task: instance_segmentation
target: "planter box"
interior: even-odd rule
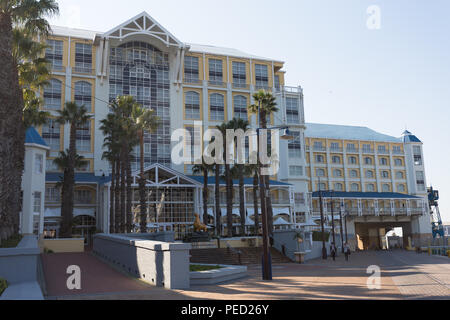
[[[71,239],[46,239],[42,240],[41,246],[56,253],[80,253],[84,252],[84,238],[75,238]]]
[[[295,261],[300,264],[306,263],[305,262],[305,257],[307,253],[305,252],[296,252],[294,253],[295,257]]]

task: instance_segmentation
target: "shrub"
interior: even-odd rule
[[[0,279],[0,297],[4,291],[5,291],[8,286],[8,285],[7,281],[1,278]]]
[[[317,242],[321,242],[322,240],[322,232],[316,231],[315,231],[312,233],[313,241]],[[325,232],[325,241],[328,242],[329,240],[330,234],[329,232]]]
[[[0,248],[13,248],[17,247],[17,246],[23,238],[23,236],[18,234],[11,236],[9,239],[1,241]]]

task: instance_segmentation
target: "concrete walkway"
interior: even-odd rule
[[[87,254],[75,256],[67,255],[45,256],[46,270],[51,270],[52,274],[58,274],[58,280],[52,277],[48,284],[52,284],[48,291],[61,299],[138,300],[180,300],[199,299],[230,300],[279,300],[324,299],[342,300],[355,299],[450,299],[450,259],[409,252],[399,251],[397,252],[366,252],[351,255],[350,261],[346,262],[340,255],[334,263],[331,259],[324,261],[320,259],[311,261],[304,265],[292,264],[277,264],[273,266],[273,282],[261,282],[261,266],[253,265],[248,268],[249,277],[225,284],[193,287],[189,290],[169,290],[153,287],[119,273]],[[61,270],[71,261],[81,263],[80,267],[86,272],[83,292],[70,292],[59,284],[66,281],[67,277]],[[381,270],[381,289],[371,291],[367,286],[367,268],[372,265],[378,265]]]

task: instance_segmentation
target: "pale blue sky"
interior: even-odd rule
[[[294,86],[301,85],[305,92],[305,111],[308,122],[328,123],[366,126],[389,135],[400,136],[406,127],[424,142],[426,168],[428,182],[441,192],[441,211],[444,220],[450,221],[450,172],[448,163],[450,159],[450,131],[447,124],[450,119],[450,5],[449,0],[370,0],[276,0],[228,0],[224,1],[208,0],[167,0],[163,1],[145,0],[111,1],[103,0],[59,0],[61,11],[60,19],[52,19],[53,24],[106,31],[145,10],[181,41],[229,47],[286,62],[287,84]],[[381,30],[368,30],[366,23],[368,17],[366,10],[371,5],[378,5],[381,10]]]

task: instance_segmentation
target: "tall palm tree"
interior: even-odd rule
[[[253,113],[258,114],[259,118],[260,128],[267,129],[267,118],[273,114],[279,111],[276,102],[275,96],[271,93],[264,90],[261,90],[256,93],[253,96],[255,103],[249,107],[250,112]],[[271,198],[269,195],[269,197],[265,197],[266,201],[266,210],[268,226],[268,230],[271,235],[273,232],[273,212]],[[260,192],[262,198],[266,192],[270,195],[270,179],[269,175],[264,177],[260,177],[261,183]]]
[[[235,166],[236,170],[236,176],[239,181],[239,195],[240,213],[241,231],[241,235],[244,236],[245,234],[246,210],[245,212],[245,188],[244,184],[245,170],[245,165],[237,163]],[[235,130],[241,129],[245,132],[249,129],[249,121],[235,118],[229,122],[229,127]],[[236,152],[237,155],[237,149]],[[237,142],[236,145],[237,147]],[[245,152],[244,155],[245,157]]]
[[[257,164],[250,164],[246,166],[245,167],[245,176],[253,177],[253,197],[254,213],[254,217],[255,235],[258,236],[259,232],[259,208],[258,201],[259,179],[259,168]]]
[[[139,184],[140,206],[140,233],[147,233],[147,206],[146,185],[146,181],[144,169],[145,162],[144,159],[144,136],[145,132],[154,133],[159,126],[159,117],[155,116],[154,113],[155,111],[151,109],[146,109],[136,104],[133,106],[132,117],[133,123],[136,127],[136,129],[139,135],[140,155],[140,175]]]
[[[66,102],[64,110],[58,110],[59,115],[57,121],[64,126],[66,123],[70,125],[70,137],[69,148],[67,152],[67,167],[64,171],[64,180],[66,189],[63,194],[61,211],[62,217],[61,236],[65,238],[70,238],[72,235],[72,223],[71,223],[73,216],[73,203],[75,180],[75,174],[77,155],[76,141],[77,129],[88,123],[91,118],[85,106],[79,106],[73,102]]]
[[[208,212],[208,201],[209,195],[208,182],[209,172],[213,171],[213,165],[209,165],[204,162],[201,164],[194,165],[192,170],[195,175],[200,174],[204,175],[203,176],[203,183],[204,181],[203,190],[203,220],[206,225],[208,222],[209,217]]]
[[[23,99],[18,76],[18,62],[13,55],[13,25],[21,25],[30,36],[39,33],[45,36],[49,30],[49,25],[44,17],[58,12],[58,6],[54,0],[1,0],[0,5],[0,41],[1,45],[0,56],[0,174],[0,240],[8,237],[13,233],[17,233],[19,228],[19,213],[21,209],[21,184],[24,165],[24,154],[25,128],[22,121],[23,115]]]
[[[217,163],[215,165],[214,163],[215,183],[215,202],[216,222],[216,235],[220,237],[221,236],[222,220],[221,222],[222,216],[220,198],[220,175],[221,165]]]
[[[224,158],[225,162],[224,166],[225,168],[224,177],[226,184],[226,197],[227,219],[227,236],[231,238],[233,235],[233,182],[231,172],[231,168],[229,163],[227,160],[227,154],[226,156],[227,148],[227,142],[225,138],[223,139],[224,147]],[[226,137],[227,129],[232,129],[229,123],[224,123],[216,128],[221,132],[223,137]]]

